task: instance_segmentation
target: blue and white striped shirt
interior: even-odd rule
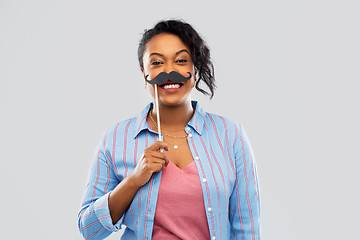
[[[201,184],[209,230],[212,239],[233,239],[260,240],[260,207],[259,190],[255,160],[252,149],[243,127],[239,124],[221,116],[205,112],[196,101],[192,101],[192,106],[196,111],[184,130],[189,134],[187,139],[198,171]],[[103,239],[115,231],[119,230],[122,224],[126,226],[121,239],[151,239],[158,194],[161,176],[161,172],[154,173],[150,180],[138,190],[129,208],[115,225],[112,224],[108,204],[108,195],[117,185],[133,171],[143,150],[158,140],[157,133],[151,129],[146,116],[154,104],[150,103],[138,116],[115,124],[107,129],[98,146],[90,172],[84,195],[84,199],[78,218],[79,228],[85,239]]]

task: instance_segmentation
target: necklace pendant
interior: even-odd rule
[[[174,149],[178,149],[178,145],[174,145]]]

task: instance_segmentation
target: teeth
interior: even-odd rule
[[[179,88],[180,86],[180,84],[168,84],[162,87],[165,89],[170,89]]]

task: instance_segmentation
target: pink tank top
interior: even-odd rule
[[[162,173],[155,214],[152,239],[157,240],[162,239],[166,239],[170,240],[175,239],[210,239],[210,235],[206,215],[201,185],[195,162],[193,161],[182,169],[178,168],[175,164],[170,161],[167,167],[162,170]]]

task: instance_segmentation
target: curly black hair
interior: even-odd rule
[[[138,59],[141,70],[143,70],[143,56],[147,42],[153,37],[159,34],[164,33],[170,33],[178,36],[184,43],[188,47],[190,51],[193,63],[198,74],[197,80],[195,86],[197,90],[206,95],[210,95],[210,99],[213,97],[215,88],[216,88],[215,82],[214,71],[214,67],[210,57],[210,49],[206,46],[204,41],[194,29],[191,25],[187,23],[182,20],[162,20],[156,24],[153,28],[145,30],[141,39],[139,43],[138,50]],[[198,86],[200,81],[204,81],[210,90],[210,93],[204,90]]]

